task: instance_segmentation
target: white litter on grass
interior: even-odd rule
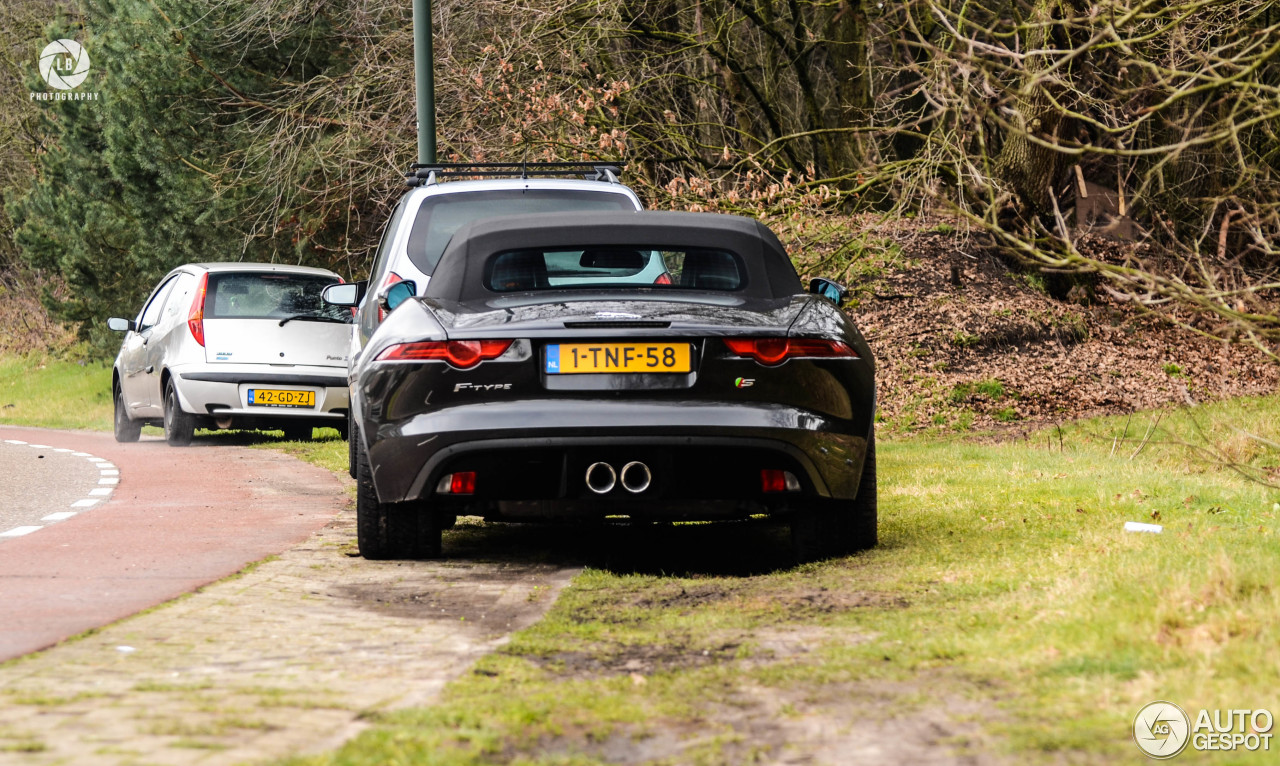
[[[117,651],[123,653],[132,653],[137,651],[134,647],[123,645],[115,647]]]
[[[1124,523],[1124,531],[1128,532],[1149,533],[1159,534],[1162,533],[1163,527],[1157,524],[1151,524],[1129,521]]]

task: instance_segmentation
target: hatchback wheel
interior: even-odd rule
[[[380,560],[400,557],[415,558],[439,557],[441,551],[441,528],[435,514],[421,504],[391,503],[380,503],[373,485],[372,474],[366,450],[357,438],[356,443],[357,519],[357,542],[360,553],[365,559]]]
[[[114,390],[114,434],[116,441],[121,443],[134,442],[139,440],[143,422],[131,420],[125,405],[122,391],[117,385]]]
[[[170,446],[187,446],[192,440],[195,428],[195,417],[182,410],[172,381],[169,381],[165,388],[164,407],[164,430],[166,440]]]

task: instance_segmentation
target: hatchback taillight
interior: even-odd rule
[[[208,272],[205,272],[201,278],[189,311],[188,322],[189,329],[195,341],[201,346],[205,345],[203,321],[204,313],[204,306],[208,283]]]
[[[788,359],[800,357],[815,358],[859,358],[856,352],[846,344],[840,341],[819,339],[789,338],[725,338],[724,342],[731,352],[738,356],[751,358],[763,365],[774,366],[782,363]]]
[[[396,344],[385,349],[376,356],[376,361],[418,361],[441,360],[458,369],[468,369],[486,360],[490,360],[502,355],[512,344],[512,339],[498,340],[458,341],[424,341]]]

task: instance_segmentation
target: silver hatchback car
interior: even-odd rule
[[[318,425],[333,427],[345,437],[349,403],[346,373],[353,311],[325,304],[320,297],[325,287],[343,282],[337,274],[318,268],[249,263],[186,264],[171,271],[153,291],[136,319],[109,318],[108,327],[126,333],[111,376],[116,440],[123,442],[137,441],[143,424],[162,426],[169,445],[188,445],[196,428],[282,429],[290,439],[308,439]]]

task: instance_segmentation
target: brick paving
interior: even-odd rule
[[[505,642],[510,633],[536,621],[578,570],[574,567],[516,561],[369,562],[354,555],[354,514],[350,509],[305,542],[238,575],[152,610],[47,650],[0,665],[0,764],[240,764],[329,750],[360,731],[365,713],[431,703],[448,680],[465,671],[477,658]]]

